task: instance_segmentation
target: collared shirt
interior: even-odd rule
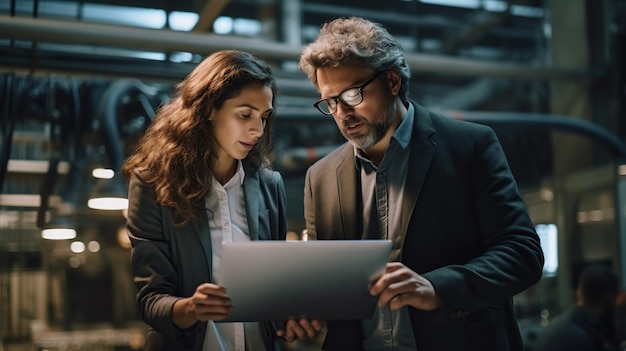
[[[411,151],[410,144],[414,120],[414,106],[409,104],[407,113],[391,138],[390,143],[379,166],[372,163],[361,150],[355,148],[356,163],[361,175],[363,206],[363,217],[364,239],[391,239],[394,243],[391,255],[397,258],[402,249],[402,243],[393,240],[394,236],[399,234],[401,220],[404,189],[408,167],[409,157]],[[412,328],[408,313],[408,307],[404,307],[397,311],[391,311],[388,306],[376,307],[374,315],[371,319],[361,321],[364,334],[363,350],[384,350],[403,351],[416,350],[415,342]]]
[[[212,275],[215,281],[219,282],[219,271],[222,242],[250,241],[244,198],[243,185],[245,173],[240,160],[235,174],[223,187],[213,176],[212,187],[205,201],[211,234],[212,256]],[[216,323],[212,321],[208,321],[203,350],[208,351],[243,351],[264,350],[264,344],[259,323],[241,322]]]

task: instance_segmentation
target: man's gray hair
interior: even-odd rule
[[[401,44],[380,24],[358,17],[351,17],[347,18],[338,18],[324,24],[321,28],[318,38],[304,48],[299,63],[300,68],[311,82],[318,86],[316,72],[319,67],[338,67],[353,59],[376,72],[391,70],[397,71],[401,77],[401,87],[398,95],[405,104],[408,98],[408,82],[410,78],[410,70],[406,62]]]

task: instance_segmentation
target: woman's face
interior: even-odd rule
[[[264,84],[253,84],[246,87],[236,96],[225,101],[222,107],[218,110],[214,110],[209,118],[212,122],[214,136],[217,142],[217,148],[215,152],[220,166],[230,165],[236,160],[243,160],[253,148],[263,134],[266,123],[273,110],[272,102],[273,98],[273,93],[270,87]]]

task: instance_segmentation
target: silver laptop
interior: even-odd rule
[[[373,314],[377,298],[368,294],[369,286],[383,273],[390,254],[392,245],[390,240],[325,240],[323,241],[260,241],[223,243],[218,284],[225,287],[233,305],[232,313],[225,321],[278,321],[305,316],[311,319],[327,320],[369,319]]]

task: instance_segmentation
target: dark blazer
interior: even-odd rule
[[[403,247],[392,252],[392,260],[398,260],[431,281],[443,305],[437,311],[425,311],[408,308],[418,350],[422,351],[495,350],[523,350],[522,343],[512,304],[512,297],[537,282],[542,274],[543,256],[538,238],[498,140],[494,132],[486,126],[457,120],[432,113],[414,103],[415,116],[408,173],[406,180],[400,228],[394,247]],[[346,143],[310,167],[305,178],[304,209],[308,234],[311,239],[361,239],[362,215],[360,176],[355,167],[353,146]],[[327,334],[324,350],[360,350],[363,337],[359,321],[329,321]]]
[[[143,320],[150,326],[144,350],[201,350],[206,332],[206,322],[199,322],[189,329],[181,330],[172,323],[171,313],[174,302],[180,298],[192,296],[199,284],[211,281],[212,247],[207,217],[205,212],[200,220],[194,220],[183,226],[175,226],[173,209],[159,205],[156,201],[153,190],[135,175],[129,181],[129,204],[127,222],[127,231],[132,244],[132,271],[138,292],[137,299]],[[265,169],[254,169],[244,160],[245,177],[243,183],[244,196],[250,237],[254,240],[286,240],[286,197],[283,180],[279,173]],[[270,323],[263,323],[263,330],[268,350],[274,349],[275,341],[275,327]]]

